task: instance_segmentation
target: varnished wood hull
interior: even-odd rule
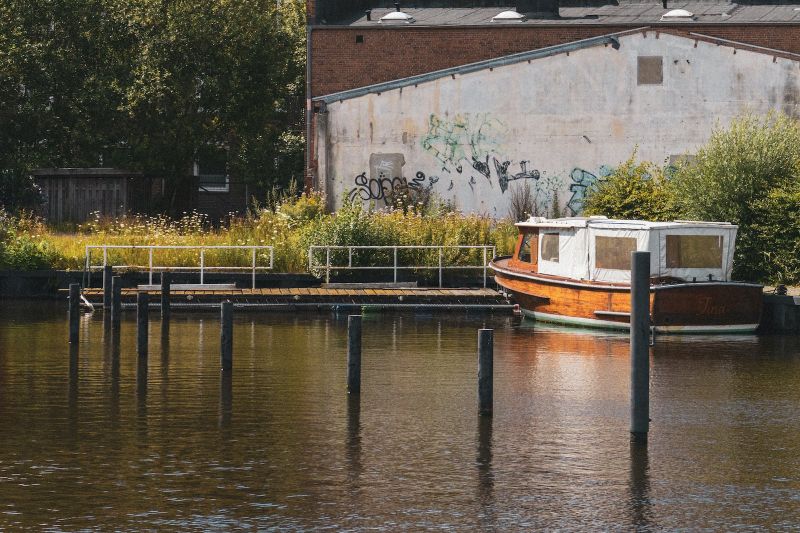
[[[628,330],[630,317],[630,285],[592,283],[540,275],[512,269],[501,259],[492,262],[496,282],[514,297],[523,313],[538,320],[582,326]],[[762,303],[762,285],[728,282],[704,282],[651,286],[650,301],[652,322],[658,332],[683,333],[713,332],[718,333],[751,332],[757,328],[760,320]]]

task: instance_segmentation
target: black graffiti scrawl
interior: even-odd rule
[[[363,173],[357,175],[354,179],[354,187],[348,192],[348,197],[351,202],[357,200],[382,202],[384,206],[390,206],[398,195],[410,192],[414,192],[418,194],[429,194],[439,179],[437,176],[427,176],[421,171],[416,172],[415,176],[410,182],[402,175],[405,162],[403,154],[379,154],[370,155],[370,177]]]
[[[495,168],[498,178],[498,182],[500,186],[501,192],[505,193],[508,188],[508,183],[511,181],[523,179],[529,179],[538,180],[540,177],[540,172],[535,169],[528,170],[526,165],[530,162],[525,160],[519,162],[520,168],[520,172],[509,174],[508,169],[511,163],[510,161],[505,161],[501,163],[495,158],[493,158]]]

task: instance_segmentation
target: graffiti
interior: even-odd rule
[[[489,179],[489,156],[495,153],[501,139],[505,134],[506,128],[501,122],[490,118],[484,113],[458,115],[451,121],[442,120],[434,114],[430,114],[428,132],[421,140],[423,149],[434,156],[442,166],[442,171],[450,173],[454,171],[460,174],[464,169],[465,163]]]
[[[580,168],[575,168],[571,171],[570,176],[571,182],[569,186],[569,191],[573,194],[567,203],[566,207],[570,212],[573,217],[582,211],[583,205],[588,192],[592,189],[596,188],[598,182],[604,179],[612,173],[613,169],[605,165],[601,166],[597,175]]]
[[[540,177],[540,172],[535,169],[528,171],[527,168],[529,161],[525,160],[519,162],[521,171],[512,175],[507,174],[511,161],[505,161],[501,163],[495,158],[493,158],[496,172],[501,191],[503,194],[508,188],[508,183],[515,180],[528,179],[538,180]]]
[[[423,201],[429,197],[435,185],[440,179],[436,176],[427,176],[420,170],[410,182],[403,176],[388,177],[384,174],[378,172],[378,177],[367,178],[366,173],[361,173],[354,178],[355,187],[348,192],[348,199],[352,202],[357,200],[383,202],[384,206],[393,205],[394,201],[402,195],[414,194],[414,201]]]

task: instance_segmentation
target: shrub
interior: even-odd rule
[[[750,258],[747,263],[753,270],[753,276],[772,284],[800,284],[800,184],[795,183],[793,186],[771,190],[768,195],[755,203],[754,211],[758,214],[750,227],[751,231],[744,235],[746,247],[762,251],[758,257]],[[755,242],[747,242],[748,238]]]
[[[663,170],[651,162],[636,162],[636,149],[630,158],[619,166],[608,176],[597,184],[596,189],[589,189],[584,204],[584,214],[589,215],[603,215],[611,218],[661,221],[674,219],[676,214],[674,197]]]
[[[791,260],[783,260],[783,250],[790,250],[797,246],[797,240],[790,240],[797,231],[797,218],[787,209],[791,206],[800,175],[800,121],[783,114],[772,113],[762,117],[746,115],[733,121],[729,128],[715,130],[706,146],[700,149],[693,161],[678,168],[672,183],[679,209],[683,217],[702,220],[728,221],[739,225],[739,236],[734,263],[734,276],[743,279],[767,280],[783,277],[793,278]],[[789,269],[779,275],[776,269]],[[779,229],[779,224],[786,224],[787,228]],[[783,261],[783,267],[779,267],[776,261]]]

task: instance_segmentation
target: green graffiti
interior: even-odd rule
[[[496,153],[506,132],[506,127],[502,122],[490,118],[485,112],[472,115],[468,114],[458,115],[451,121],[444,120],[433,114],[430,115],[428,131],[422,140],[422,148],[432,155],[441,163],[443,171],[462,173],[465,167],[474,169],[489,180],[490,176],[489,157]]]

